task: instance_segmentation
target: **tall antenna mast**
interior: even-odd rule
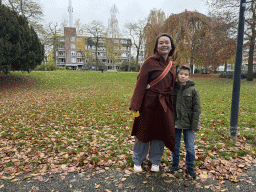
[[[115,5],[113,5],[110,11],[111,17],[109,20],[109,26],[108,26],[111,36],[111,38],[117,38],[118,36],[119,31],[118,27],[118,23],[117,16],[118,10]]]
[[[71,0],[69,0],[69,5],[68,9],[69,15],[69,27],[73,27],[73,8],[71,2]]]

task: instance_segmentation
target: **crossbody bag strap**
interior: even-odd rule
[[[147,85],[147,88],[145,89],[148,89],[156,84],[162,80],[167,74],[171,68],[172,66],[172,61],[170,61],[170,62],[160,76]]]

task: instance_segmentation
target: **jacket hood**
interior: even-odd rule
[[[192,86],[194,86],[196,83],[194,81],[190,80],[189,79],[184,87],[185,88]],[[174,86],[179,89],[180,89],[180,86],[178,82],[176,81]]]

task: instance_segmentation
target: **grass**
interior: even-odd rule
[[[27,87],[7,89],[0,92],[0,128],[1,148],[0,157],[5,158],[0,165],[0,171],[11,172],[8,167],[18,166],[24,172],[29,169],[26,165],[30,162],[35,162],[30,171],[38,171],[37,167],[43,164],[47,170],[53,165],[69,164],[85,166],[89,163],[93,166],[118,166],[123,168],[132,165],[133,140],[130,136],[133,119],[132,113],[128,109],[130,100],[136,81],[137,73],[111,73],[68,71],[55,71],[53,72],[36,72],[26,73],[14,72],[15,75],[36,80],[38,83],[32,87]],[[205,151],[201,161],[215,152],[214,158],[223,157],[229,159],[237,156],[256,155],[255,135],[256,131],[256,112],[255,97],[256,93],[255,82],[248,82],[242,79],[240,98],[239,131],[238,141],[232,140],[229,136],[229,126],[232,95],[232,80],[207,78],[193,78],[200,93],[202,112],[202,128],[196,135],[196,146]],[[170,161],[170,153],[166,148],[164,158]],[[196,163],[198,167],[201,163],[199,159]]]

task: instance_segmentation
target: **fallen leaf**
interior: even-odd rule
[[[100,187],[100,184],[95,184],[95,187],[96,189]]]
[[[39,187],[32,187],[33,191],[39,191]]]
[[[246,180],[246,182],[252,185],[254,185],[254,183],[252,181]]]
[[[126,179],[127,178],[122,178],[121,181],[125,181]]]
[[[246,166],[242,164],[239,164],[238,167],[240,168],[244,168]]]
[[[131,173],[132,175],[132,172],[128,170],[125,170],[125,173],[130,175]]]
[[[196,185],[195,183],[195,187],[198,189],[202,188],[201,187],[201,185],[197,183]]]
[[[148,181],[143,181],[144,184],[148,183]]]
[[[207,176],[207,172],[202,172],[199,176],[200,178],[207,179],[208,175]]]
[[[171,183],[173,181],[171,180],[164,180],[165,183]]]
[[[3,185],[0,185],[0,189],[4,187],[4,183]]]
[[[212,185],[208,185],[204,186],[205,189],[209,189],[211,186]]]
[[[135,187],[136,186],[132,185],[125,188],[135,189]]]

